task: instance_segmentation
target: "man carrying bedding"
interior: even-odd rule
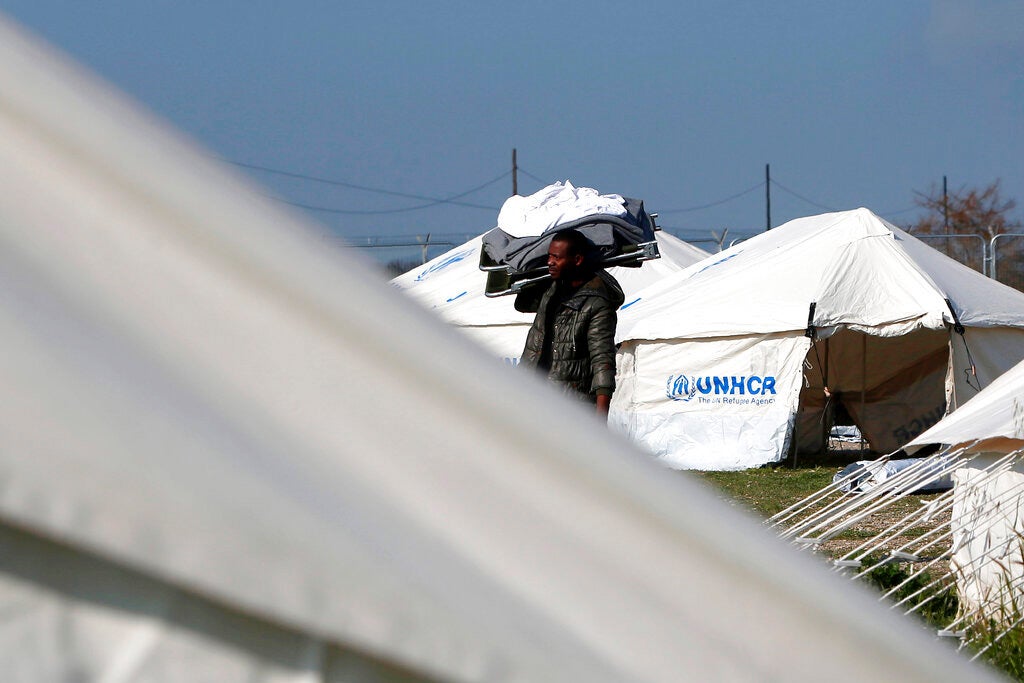
[[[524,312],[536,312],[522,355],[521,365],[535,368],[566,392],[594,405],[599,416],[606,417],[615,384],[615,355],[614,336],[617,319],[616,312],[624,300],[623,292],[615,279],[603,270],[596,270],[587,263],[591,245],[583,234],[575,230],[557,232],[549,245],[547,265],[552,282],[534,307],[526,297],[517,297],[516,308]]]

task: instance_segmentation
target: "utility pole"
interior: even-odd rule
[[[514,196],[518,194],[517,171],[517,152],[516,148],[513,148],[512,153],[512,195]]]
[[[765,169],[766,204],[766,231],[770,230],[771,226],[771,217],[770,176],[770,164],[766,164]]]
[[[944,225],[944,233],[949,234],[948,205],[947,176],[943,175],[943,203]]]

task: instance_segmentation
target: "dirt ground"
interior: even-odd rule
[[[890,528],[910,513],[935,499],[937,494],[925,495],[911,495],[885,508],[858,522],[851,529],[819,546],[819,552],[829,558],[840,558],[862,545],[868,538],[873,538],[886,529]],[[919,522],[896,537],[884,546],[884,550],[894,550],[906,543],[936,528],[947,527],[950,520],[950,513],[948,509],[930,516],[927,521]],[[947,538],[928,550],[927,555],[931,556],[941,551],[948,550],[950,544]]]
[[[854,524],[851,528],[819,545],[815,552],[830,560],[844,557],[910,515],[933,503],[942,494],[910,494],[882,508]],[[944,508],[908,527],[880,548],[883,553],[899,549],[906,544],[927,534],[930,541],[942,535],[950,522],[950,511],[947,505]],[[868,452],[859,442],[832,441],[827,452],[815,457],[818,465],[829,463],[838,469],[853,462],[878,458],[878,454]],[[927,549],[923,554],[928,559],[946,553],[950,547],[949,538],[943,538]]]

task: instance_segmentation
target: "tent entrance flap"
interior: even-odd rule
[[[949,333],[945,330],[922,329],[897,337],[878,337],[851,330],[842,330],[828,338],[814,341],[806,356],[797,420],[795,446],[798,454],[819,453],[827,447],[827,435],[834,423],[857,425],[873,451],[890,452],[896,450],[940,419],[945,413],[945,382],[949,360]]]

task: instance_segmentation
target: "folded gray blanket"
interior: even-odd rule
[[[499,228],[494,228],[483,236],[483,257],[481,261],[506,266],[514,273],[524,273],[532,270],[546,267],[548,249],[553,235],[564,230],[576,229],[585,235],[594,246],[596,253],[594,263],[599,267],[603,260],[622,254],[624,248],[655,240],[654,220],[646,213],[642,200],[624,198],[627,214],[620,216],[597,214],[557,225],[536,236],[522,237],[513,237]]]

